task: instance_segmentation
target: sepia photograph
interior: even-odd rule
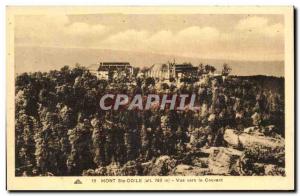
[[[293,7],[101,7],[20,7],[7,7],[7,181],[9,190],[294,190],[294,86]]]

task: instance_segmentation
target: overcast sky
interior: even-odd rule
[[[282,15],[210,15],[192,14],[164,15],[118,14],[99,14],[95,15],[69,15],[15,16],[15,46],[38,46],[68,48],[92,48],[146,52],[152,53],[177,55],[189,57],[221,59],[236,60],[271,61],[284,59],[284,24]]]

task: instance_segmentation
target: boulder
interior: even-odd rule
[[[207,168],[202,168],[189,165],[181,164],[179,165],[177,165],[169,174],[169,175],[176,176],[201,176],[209,174],[209,169]]]
[[[239,136],[236,132],[235,130],[231,129],[227,129],[225,132],[223,137],[224,139],[230,146],[235,147],[237,148],[239,145]]]
[[[240,142],[244,148],[252,148],[256,146],[269,148],[273,149],[280,148],[284,149],[285,143],[284,138],[283,138],[279,136],[275,138],[263,135],[255,132],[256,133],[250,134],[242,133],[239,137]]]
[[[236,130],[230,129],[226,129],[224,135],[224,139],[229,145],[238,148],[240,144],[243,148],[249,149],[253,149],[254,147],[267,148],[275,149],[280,148],[284,150],[285,143],[284,138],[278,135],[274,137],[267,136],[260,132],[256,128],[256,130],[253,127],[245,129],[245,131],[240,134],[238,134]]]
[[[243,156],[243,152],[231,148],[219,147],[212,147],[211,150],[212,152],[209,157],[208,161],[208,165],[209,169],[212,174],[223,175],[239,175],[240,173],[238,166],[239,168],[239,164],[240,158]]]
[[[166,155],[164,155],[159,157],[158,157],[152,165],[151,169],[148,175],[153,176],[163,176],[168,175],[169,172],[174,168],[175,168],[177,160],[173,159]]]
[[[249,158],[254,162],[258,162],[268,164],[276,164],[284,167],[285,159],[285,140],[279,135],[275,133],[271,133],[274,136],[266,135],[259,130],[258,127],[249,127],[243,132],[239,134],[238,132],[232,129],[226,129],[224,135],[224,139],[228,144],[231,147],[240,149],[241,147],[245,151],[245,155]]]

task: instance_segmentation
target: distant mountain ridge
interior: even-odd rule
[[[232,69],[232,74],[245,76],[248,75],[261,75],[284,76],[284,61],[239,61],[233,60],[211,59],[204,59],[161,54],[138,52],[113,50],[101,49],[64,48],[38,47],[15,46],[15,59],[16,73],[43,71],[47,71],[60,68],[65,65],[75,65],[75,63],[80,63],[81,65],[88,66],[104,61],[127,61],[131,63],[131,65],[139,67],[150,66],[156,63],[166,63],[174,60],[178,63],[189,62],[196,66],[201,63],[204,64],[211,64],[221,71],[223,63],[227,63]]]

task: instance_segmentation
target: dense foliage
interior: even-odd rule
[[[99,80],[83,67],[77,66],[71,69],[66,66],[59,71],[24,73],[16,77],[15,139],[16,153],[16,175],[82,175],[83,170],[92,169],[111,164],[113,162],[123,165],[132,160],[138,160],[144,162],[160,155],[170,155],[175,156],[192,148],[198,148],[204,146],[224,146],[223,133],[226,128],[233,128],[241,131],[248,126],[258,126],[275,125],[274,131],[284,136],[284,78],[261,76],[240,77],[228,75],[229,67],[223,71],[225,79],[220,76],[216,77],[199,72],[200,81],[195,83],[184,83],[179,86],[168,84],[160,84],[154,79],[134,76],[129,78],[127,73],[120,73],[109,81]],[[153,109],[146,111],[131,111],[127,110],[115,111],[102,111],[99,107],[99,101],[102,95],[108,92],[134,94],[140,93],[144,95],[155,92],[182,93],[190,93],[195,92],[201,105],[201,111],[173,111]]]

